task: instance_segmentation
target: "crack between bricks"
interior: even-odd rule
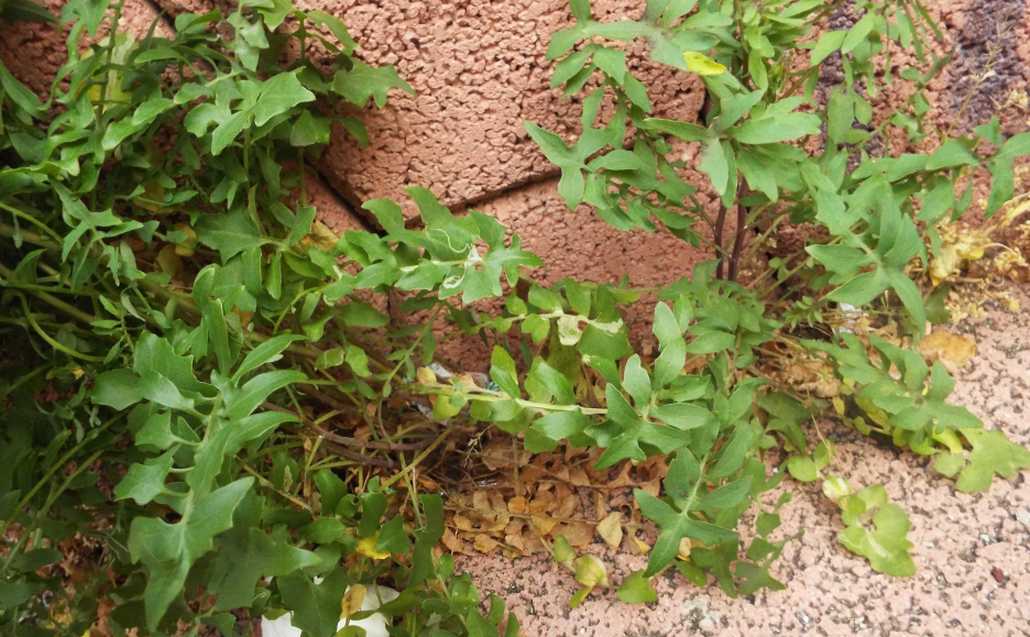
[[[560,168],[553,168],[524,178],[511,181],[505,186],[453,203],[441,202],[457,214],[464,214],[470,209],[486,204],[531,186],[557,179],[561,173]],[[384,233],[374,218],[361,207],[361,199],[345,184],[338,186],[338,180],[320,166],[315,170],[327,187],[340,202],[344,203],[349,211],[366,226],[369,231],[379,234]],[[407,222],[415,227],[421,226],[417,219],[413,221],[409,219]],[[420,184],[404,184],[409,187]]]
[[[507,185],[464,200],[460,203],[453,206],[459,210],[466,211],[471,208],[489,203],[508,195],[538,184],[554,180],[560,176],[561,171],[558,167],[510,182]]]

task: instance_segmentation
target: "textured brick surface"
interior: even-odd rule
[[[368,114],[366,120],[373,144],[359,151],[339,130],[322,166],[331,183],[356,201],[383,196],[398,197],[406,184],[427,186],[451,206],[475,200],[551,173],[552,169],[523,130],[524,119],[567,134],[578,121],[579,106],[548,85],[552,64],[544,58],[550,34],[569,23],[567,0],[440,0],[429,2],[406,0],[308,0],[304,3],[344,18],[361,47],[361,55],[372,64],[393,64],[418,93],[414,97],[395,93],[387,110]],[[659,70],[644,64],[643,76],[651,79],[652,100],[660,109],[693,118],[703,99],[700,81],[688,74]],[[633,15],[642,11],[643,3],[632,0],[596,2],[598,14]]]
[[[364,224],[339,197],[318,175],[315,171],[308,169],[306,175],[306,185],[310,202],[318,212],[318,219],[335,232],[339,234],[348,230],[363,230],[367,229]]]

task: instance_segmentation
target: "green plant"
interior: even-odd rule
[[[485,607],[472,584],[436,546],[444,531],[444,500],[418,491],[420,471],[455,439],[497,429],[541,453],[564,446],[600,448],[600,468],[662,455],[671,458],[660,495],[636,491],[638,507],[660,530],[646,569],[623,582],[618,596],[627,601],[653,600],[648,578],[672,566],[697,585],[712,577],[729,593],[781,587],[768,570],[783,544],[772,540],[783,501],[756,516],[757,536],[741,551],[738,521],[785,474],[767,471],[763,451],[785,448],[798,479],[816,479],[833,454],[827,443],[810,449],[806,423],[828,404],[764,373],[763,360],[779,344],[802,356],[825,356],[841,380],[833,405],[853,425],[928,456],[963,489],[985,489],[994,470],[1008,477],[1028,465],[1027,452],[945,401],[953,381],[900,343],[837,334],[829,320],[843,303],[869,308],[917,340],[926,323],[920,269],[935,248],[935,223],[969,206],[951,190],[964,171],[986,161],[996,174],[990,212],[1013,194],[1012,159],[1029,151],[1030,135],[1002,139],[996,125],[978,128],[977,137],[946,141],[933,154],[871,159],[863,150],[872,109],[857,80],[872,90],[885,41],[922,47],[909,13],[926,16],[917,2],[871,4],[852,30],[821,35],[806,65],[796,52],[827,9],[820,3],[649,2],[644,21],[598,23],[583,0],[571,2],[577,25],[554,36],[555,83],[578,93],[600,72],[601,84],[584,98],[584,133],[573,146],[532,124],[529,132],[562,171],[560,192],[570,205],[586,202],[617,227],[667,230],[692,243],[713,239],[718,259],[660,291],[652,329],[660,351],[653,361],[633,352],[621,312],[641,291],[569,280],[543,287],[526,273],[541,262],[487,214],[454,215],[423,188],[408,191],[422,222],[413,228],[394,201],[366,202],[382,232],[348,231],[338,238],[321,226],[307,197],[304,172],[339,123],[358,144],[367,137],[358,118],[337,114],[335,101],[383,107],[389,91],[409,89],[393,70],[361,63],[344,25],[331,16],[272,0],[241,3],[233,14],[179,15],[173,36],[119,34],[120,5],[75,0],[63,12],[72,29],[68,59],[44,103],[4,72],[0,188],[0,328],[6,351],[0,382],[6,413],[0,457],[0,629],[6,634],[80,634],[98,619],[114,634],[245,630],[243,620],[288,611],[308,635],[334,635],[345,603],[376,582],[398,588],[401,596],[381,608],[398,635],[516,634],[519,626],[496,596]],[[645,86],[628,71],[624,52],[598,41],[649,38],[654,60],[704,77],[711,99],[702,124],[650,117]],[[908,572],[905,515],[872,486],[856,493],[829,477],[823,487],[844,511],[844,546],[867,555],[870,541],[891,543],[891,560],[872,554],[877,570]],[[434,371],[434,321],[447,319],[493,344],[488,381]],[[784,266],[746,283],[739,274],[777,226],[788,221],[818,224],[829,236]],[[722,202],[713,221],[697,203],[671,137],[704,145],[701,166]],[[609,582],[603,564],[555,542],[555,554],[573,569],[585,595]],[[841,50],[847,82],[830,93],[827,107],[810,98],[823,57]],[[876,125],[918,134],[922,104],[916,92],[907,111]],[[376,308],[379,300],[399,292],[401,314],[425,313],[421,325],[398,321]],[[791,144],[827,126],[821,155]],[[105,20],[110,34],[78,55],[81,37],[95,37]],[[608,122],[595,127],[606,93],[616,104]],[[498,312],[472,312],[471,303],[502,298]],[[723,238],[730,213],[737,217],[733,240]],[[314,47],[327,54],[318,64],[305,54]]]
[[[693,244],[708,243],[718,258],[685,283],[670,285],[660,297],[692,311],[656,310],[655,332],[662,350],[652,372],[659,379],[666,357],[680,370],[685,353],[710,356],[703,374],[710,392],[693,395],[716,419],[690,423],[707,434],[656,450],[676,454],[662,499],[638,491],[640,510],[663,529],[645,572],[651,576],[675,561],[680,539],[730,546],[715,562],[707,551],[678,563],[713,570],[728,589],[732,563],[738,580],[754,565],[737,560],[734,534],[721,535],[762,488],[764,471],[743,461],[770,445],[770,434],[792,453],[786,466],[797,480],[815,480],[833,453],[824,441],[810,457],[802,425],[827,404],[782,385],[750,405],[757,386],[770,381],[755,362],[754,348],[770,344],[786,345],[800,358],[824,354],[840,380],[833,403],[839,414],[863,433],[886,436],[897,445],[935,458],[935,467],[947,476],[962,472],[958,485],[961,490],[985,490],[994,472],[1009,477],[1030,465],[1030,454],[998,432],[987,432],[969,410],[946,404],[955,382],[939,362],[930,367],[910,345],[925,334],[927,310],[920,284],[930,261],[942,249],[938,224],[959,219],[973,201],[969,172],[986,166],[994,177],[984,213],[992,216],[1013,197],[1013,160],[1030,152],[1030,133],[1003,139],[996,119],[970,136],[938,140],[932,152],[892,156],[873,153],[873,143],[899,129],[910,142],[927,142],[936,131],[923,130],[929,104],[922,91],[944,66],[928,38],[941,34],[919,0],[866,1],[852,6],[857,19],[848,30],[819,30],[823,20],[843,4],[803,0],[759,3],[649,0],[641,21],[598,22],[592,18],[589,1],[571,1],[576,24],[554,35],[547,55],[557,61],[551,83],[571,94],[584,93],[581,137],[572,144],[530,122],[526,130],[562,172],[559,190],[569,207],[585,203],[616,228],[667,231]],[[629,69],[623,43],[647,40],[651,61],[700,76],[708,95],[700,123],[654,117],[645,86]],[[871,486],[854,496],[835,496],[881,508],[875,532],[896,544],[898,559],[878,560],[862,548],[856,506],[842,504],[849,530],[840,538],[849,549],[870,556],[874,568],[895,574],[911,574],[905,514]],[[741,267],[764,247],[779,226],[801,222],[813,229],[804,255],[775,262],[741,285]],[[878,327],[896,326],[903,336],[892,343],[874,335],[860,337],[826,319],[847,306],[876,314]],[[632,359],[621,384],[634,396],[638,419],[661,418],[662,387],[631,376]],[[911,95],[900,109],[886,113],[874,105],[885,85],[904,82]],[[699,169],[708,177],[706,185],[683,180],[685,143],[700,145]],[[595,437],[610,460],[640,457],[639,451]],[[835,84],[821,78],[821,66],[835,55],[843,72]],[[918,66],[895,69],[893,51],[914,50]],[[694,195],[701,185],[718,196],[718,210],[708,211]],[[599,107],[607,99],[615,105],[605,116]],[[888,514],[905,522],[878,524]]]

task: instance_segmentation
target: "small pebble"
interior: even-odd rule
[[[1030,510],[1024,509],[1016,512],[1015,516],[1017,520],[1025,526],[1030,527]]]

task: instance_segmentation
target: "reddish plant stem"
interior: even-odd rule
[[[722,279],[723,275],[725,258],[725,253],[723,249],[723,236],[726,213],[726,208],[725,204],[720,203],[720,207],[715,226],[714,233],[714,240],[716,251],[717,262],[716,273],[716,279]]]
[[[736,204],[737,208],[737,220],[732,254],[729,265],[729,270],[728,279],[732,281],[736,281],[738,272],[740,258],[743,246],[745,231],[746,233],[746,210],[741,200],[743,194],[743,188],[738,189],[738,196]]]

